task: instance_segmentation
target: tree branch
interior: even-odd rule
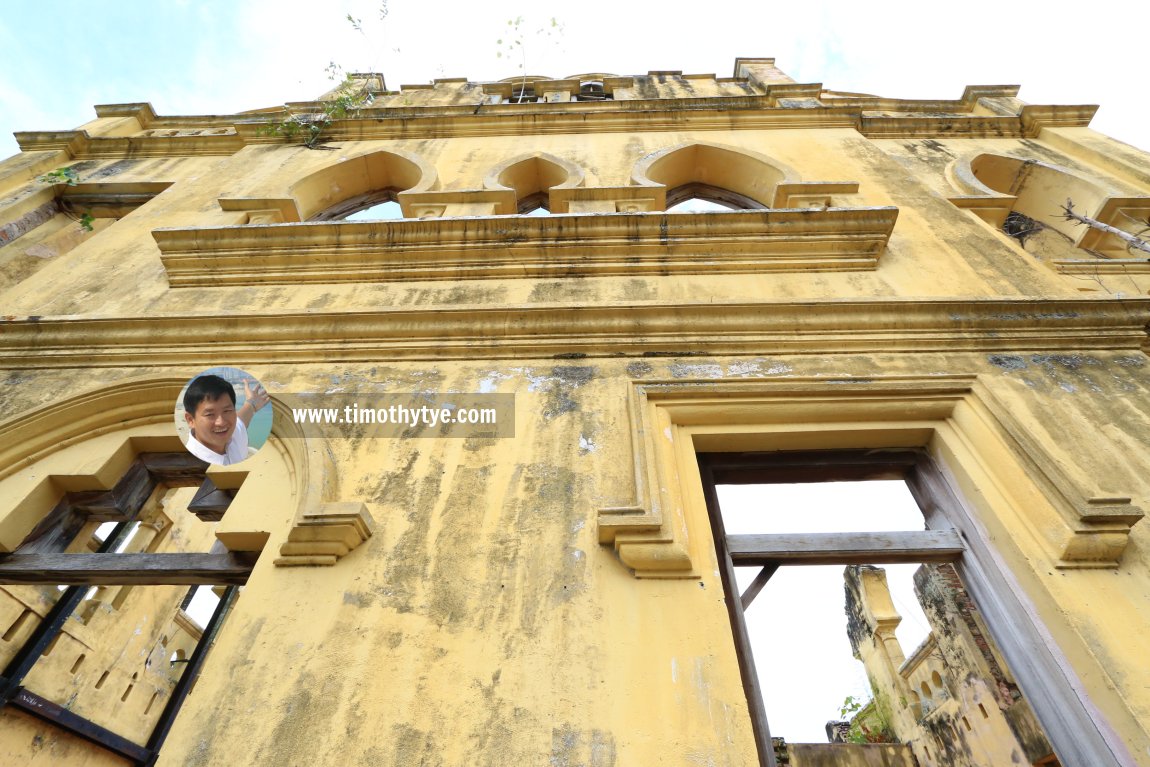
[[[1128,250],[1134,248],[1150,254],[1150,243],[1130,233],[1087,216],[1074,212],[1072,200],[1067,199],[1067,203],[1062,209],[1064,219],[1089,226],[1113,235],[1127,243]]]

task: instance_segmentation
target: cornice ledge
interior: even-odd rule
[[[1025,137],[1033,138],[1038,136],[1043,128],[1070,127],[1087,127],[1090,123],[1098,109],[1098,105],[1027,105],[1022,108],[1020,115]]]
[[[566,214],[547,217],[475,217],[381,222],[325,222],[153,230],[172,287],[314,282],[384,282],[419,279],[457,279],[461,272],[475,278],[664,273],[668,270],[680,273],[855,270],[875,269],[897,219],[896,207],[875,208],[777,209],[723,213]],[[848,183],[834,188],[858,188]]]
[[[135,117],[143,129],[148,128],[151,123],[157,119],[157,115],[149,102],[132,102],[130,103],[104,104],[93,105],[95,113],[98,118],[131,117]]]
[[[884,116],[869,116],[864,114],[861,119],[861,133],[869,138],[927,138],[931,137],[980,138],[1006,137],[1011,138],[1020,138],[1024,136],[1024,129],[1021,118],[1012,116],[938,115]]]
[[[93,137],[83,130],[65,131],[18,132],[14,134],[22,151],[67,151],[74,159],[99,159],[127,157],[206,156],[229,156],[242,149],[245,144],[244,138],[238,134],[158,137]]]
[[[190,364],[218,359],[223,348],[236,363],[304,361],[551,357],[688,356],[702,354],[822,354],[1085,350],[1141,350],[1150,318],[1150,298],[1138,299],[837,300],[778,303],[733,303],[477,306],[381,310],[376,312],[248,314],[86,318],[13,318],[0,322],[0,369],[43,368],[76,368],[138,364]],[[211,342],[189,343],[205,325],[214,328]]]

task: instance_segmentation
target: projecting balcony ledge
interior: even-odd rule
[[[572,214],[543,217],[491,216],[367,222],[321,222],[157,230],[153,233],[172,287],[268,284],[327,283],[663,274],[693,274],[875,270],[897,219],[897,207],[870,208],[778,209],[713,213]]]

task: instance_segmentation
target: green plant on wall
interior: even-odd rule
[[[897,741],[893,734],[890,723],[891,718],[889,706],[881,695],[866,703],[858,698],[848,695],[840,708],[840,718],[851,723],[846,737],[848,742],[857,744],[878,743],[892,743]]]
[[[66,166],[48,172],[38,177],[37,182],[50,185],[63,184],[69,186],[76,186],[79,180],[78,170],[71,166]],[[71,217],[79,223],[81,230],[88,232],[94,231],[94,225],[95,218],[88,212],[82,213],[78,218],[69,210],[61,205],[60,211]]]
[[[36,181],[46,184],[64,184],[70,186],[75,186],[78,182],[78,174],[74,167],[62,167],[48,172],[38,177]]]
[[[373,103],[375,97],[368,88],[368,82],[355,79],[333,62],[328,66],[329,78],[342,80],[332,98],[319,102],[317,109],[290,114],[283,119],[271,121],[257,129],[257,135],[281,136],[290,141],[301,140],[305,146],[311,149],[319,149],[325,133],[336,120],[343,119]]]
[[[351,116],[360,110],[371,106],[376,97],[370,89],[370,79],[358,79],[334,61],[325,68],[329,79],[340,83],[329,98],[317,103],[314,108],[289,114],[281,119],[274,119],[257,129],[257,135],[282,137],[289,141],[300,140],[308,149],[320,149],[326,133],[335,121]],[[346,18],[351,27],[368,41],[370,48],[376,49],[364,29],[362,19],[348,14]],[[379,4],[379,19],[382,23],[388,16],[387,0]]]

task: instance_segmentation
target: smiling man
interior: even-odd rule
[[[248,428],[255,413],[268,403],[269,397],[264,389],[257,382],[252,389],[248,380],[244,380],[245,402],[237,411],[235,388],[222,377],[208,374],[196,378],[188,387],[183,399],[185,418],[191,432],[186,448],[199,458],[213,464],[228,465],[240,462],[248,457]]]

